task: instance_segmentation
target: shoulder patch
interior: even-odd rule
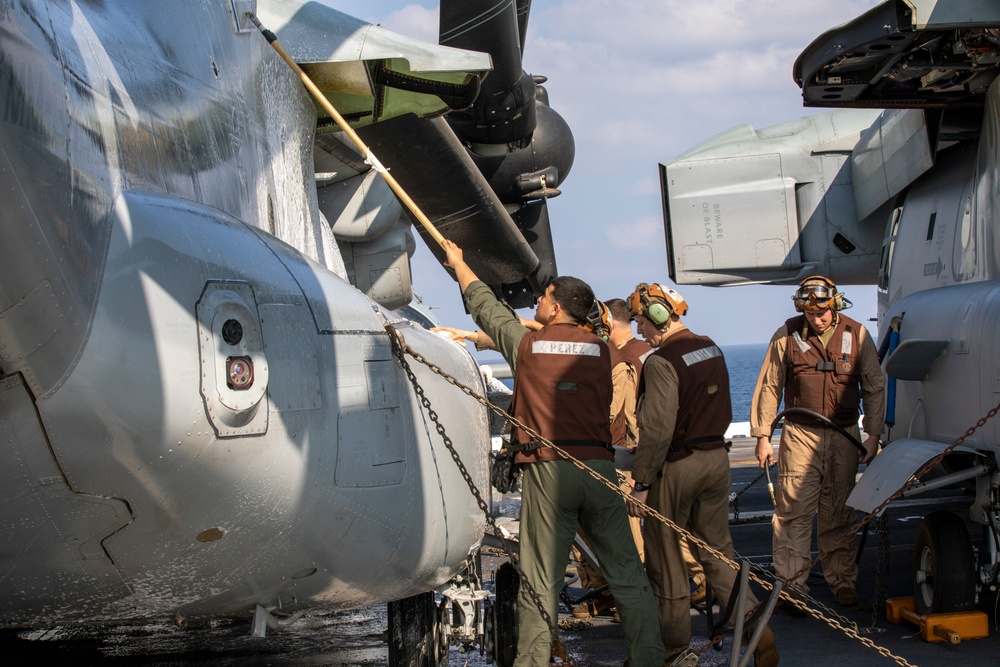
[[[719,346],[713,345],[711,346],[690,352],[683,355],[682,359],[685,363],[689,367],[697,363],[723,356]]]

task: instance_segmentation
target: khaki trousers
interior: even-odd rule
[[[586,534],[616,601],[630,667],[663,667],[664,653],[658,632],[654,599],[635,545],[630,536],[625,505],[622,497],[567,461],[546,461],[526,464],[523,469],[520,535],[520,564],[525,576],[541,597],[545,608],[554,622],[558,620],[558,595],[562,588],[572,540],[579,525]],[[521,586],[518,599],[518,654],[514,667],[545,667],[549,665],[552,635],[526,587]],[[616,472],[612,461],[586,460],[586,464],[617,486]]]
[[[661,476],[651,486],[647,502],[651,507],[731,559],[734,552],[729,527],[728,497],[730,490],[730,472],[728,452],[723,448],[705,451],[695,450],[690,456],[675,462],[665,462]],[[690,587],[678,532],[653,518],[645,518],[643,531],[646,547],[646,570],[656,598],[661,635],[667,656],[673,656],[689,647],[691,638]],[[691,542],[691,551],[703,567],[708,583],[724,609],[734,588],[737,571]],[[751,594],[747,608],[751,609],[759,603]]]
[[[808,593],[808,571],[802,573],[793,580],[787,580],[811,562],[811,540],[813,517],[817,524],[817,544],[826,580],[833,591],[855,587],[858,571],[855,561],[857,543],[854,528],[856,520],[855,511],[845,505],[846,499],[855,486],[859,451],[834,429],[786,423],[782,432],[779,451],[779,471],[775,497],[776,507],[772,522],[773,530],[773,558],[776,576],[798,586]],[[845,429],[860,439],[857,425]]]

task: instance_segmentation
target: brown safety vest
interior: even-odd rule
[[[671,363],[678,377],[678,414],[667,461],[675,461],[689,456],[694,449],[709,450],[726,446],[725,433],[732,420],[732,413],[728,371],[722,351],[710,338],[685,330],[670,336],[662,346],[653,352]],[[645,393],[645,374],[641,374],[639,384],[639,396]],[[717,386],[715,393],[709,393],[709,387]]]
[[[557,324],[525,335],[519,344],[514,382],[512,412],[516,418],[576,458],[613,460],[608,410],[612,395],[610,351],[607,345],[598,337],[570,324]],[[563,459],[559,453],[550,447],[541,446],[517,452],[515,462],[522,463]],[[515,445],[530,446],[537,443],[523,430],[514,428],[512,432]]]
[[[642,364],[642,359],[654,349],[647,343],[636,338],[632,338],[619,350],[625,357],[635,365],[637,372],[641,372]]]
[[[641,357],[653,349],[646,343],[633,338],[620,348],[609,345],[612,357],[612,369],[623,361],[631,364],[635,370],[637,379],[641,373],[642,363]],[[612,441],[615,446],[622,447],[628,447],[634,445],[637,434],[633,434],[630,439],[627,429],[627,421],[624,414],[625,409],[624,404],[619,413],[612,418],[611,425]]]
[[[784,391],[785,409],[794,407],[805,408],[818,412],[840,426],[850,426],[858,423],[860,400],[860,366],[859,361],[861,324],[839,313],[838,320],[825,349],[817,333],[809,330],[804,315],[786,320],[786,381]],[[793,423],[815,424],[807,417],[790,415],[786,418]],[[807,330],[806,339],[802,338],[803,330]]]

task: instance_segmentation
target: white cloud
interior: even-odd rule
[[[382,22],[383,27],[393,31],[433,43],[437,43],[439,27],[439,12],[437,6],[430,8],[412,4],[408,4],[388,15]]]

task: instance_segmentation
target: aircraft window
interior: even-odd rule
[[[936,219],[936,211],[931,213],[929,220],[927,233],[926,237],[926,241],[931,241],[933,238],[934,231]]]
[[[878,288],[884,291],[888,289],[888,285],[891,268],[895,242],[901,217],[902,207],[898,207],[893,210],[891,215],[888,232],[883,243],[878,284]]]
[[[971,209],[971,200],[967,199],[962,219],[961,228],[961,236],[962,248],[967,249],[972,238]]]

